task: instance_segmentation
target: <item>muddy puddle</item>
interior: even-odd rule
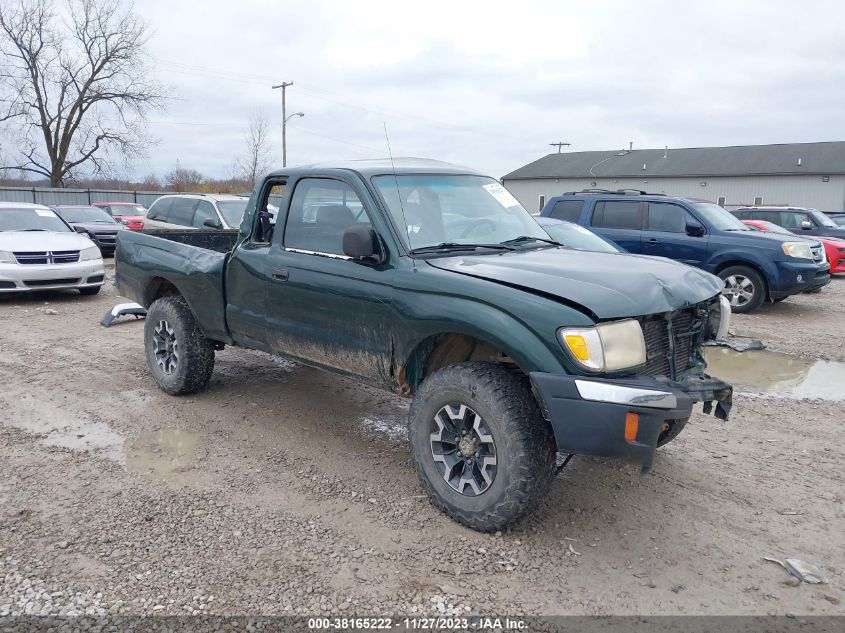
[[[740,353],[732,350],[707,348],[704,353],[708,364],[708,373],[733,384],[735,391],[794,399],[819,399],[835,401],[845,400],[845,363],[819,360],[809,361],[785,354],[771,351],[749,351]]]
[[[124,448],[125,456],[125,463],[127,471],[167,478],[182,473],[187,473],[193,469],[193,461],[197,454],[197,449],[203,436],[197,433],[173,428],[163,428],[141,434],[126,441]]]

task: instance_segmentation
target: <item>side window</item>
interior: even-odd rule
[[[284,245],[287,248],[299,249],[328,254],[343,255],[342,241],[345,230],[357,223],[371,223],[358,196],[350,186],[344,182],[327,179],[307,178],[298,182],[291,201],[285,228]]]
[[[679,233],[685,233],[687,222],[694,220],[685,208],[675,204],[648,202],[648,215],[646,225],[646,230],[655,231]]]
[[[270,186],[269,191],[265,188],[262,194],[262,200],[267,200],[263,209],[259,209],[256,215],[252,239],[253,243],[267,245],[271,243],[284,194],[285,183],[277,183]]]
[[[199,200],[190,198],[174,198],[168,214],[169,218],[167,221],[170,223],[185,226],[193,226],[194,211]]]
[[[793,212],[780,212],[781,220],[780,225],[788,229],[800,229],[802,220],[806,220],[807,216],[805,214]]]
[[[583,206],[583,201],[577,200],[567,200],[563,201],[558,201],[554,206],[550,213],[550,217],[561,220],[569,221],[577,223],[580,217]]]
[[[769,211],[756,210],[748,212],[747,216],[741,219],[748,219],[768,221],[778,225],[782,225],[782,219],[779,212],[775,211]]]
[[[212,219],[216,224],[220,222],[216,211],[211,203],[202,199],[198,204],[196,208],[193,220],[193,226],[200,229],[207,228],[204,224],[205,219]]]
[[[160,198],[153,202],[153,203],[148,211],[147,219],[165,222],[168,221],[169,211],[174,199],[172,198]]]
[[[113,217],[114,213],[111,207],[107,205],[100,205],[96,208],[99,208]]]
[[[751,212],[747,210],[735,210],[730,212],[740,220],[744,220],[751,219]]]
[[[596,203],[593,214],[592,221],[592,226],[600,228],[611,228],[641,230],[640,209],[640,205],[639,201],[614,201],[601,201]]]

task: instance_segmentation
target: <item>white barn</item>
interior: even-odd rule
[[[645,149],[551,153],[502,177],[503,184],[530,212],[537,212],[550,196],[591,188],[644,190],[648,192],[709,200],[730,208],[748,205],[788,205],[815,208],[824,211],[845,211],[845,142],[806,143],[720,147]]]

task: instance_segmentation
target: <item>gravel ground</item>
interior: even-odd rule
[[[662,450],[650,474],[616,461],[576,457],[554,484],[550,495],[537,513],[506,534],[482,535],[460,527],[438,512],[421,492],[405,445],[407,402],[341,378],[244,350],[221,351],[209,390],[191,397],[171,398],[158,390],[148,375],[142,351],[142,320],[101,328],[98,319],[119,300],[111,284],[96,298],[71,293],[0,299],[0,421],[0,614],[467,614],[843,614],[845,597],[845,449],[836,431],[843,430],[842,401],[738,393],[728,424],[698,414],[677,440]],[[845,280],[835,280],[821,295],[796,297],[734,320],[734,332],[764,339],[773,350],[812,360],[845,361],[845,331],[835,319],[845,300]],[[819,566],[830,581],[824,585],[797,584],[764,556],[801,559]]]

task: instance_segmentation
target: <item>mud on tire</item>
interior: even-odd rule
[[[171,396],[193,393],[204,388],[210,380],[214,365],[214,352],[213,343],[203,334],[183,297],[169,296],[158,299],[150,306],[145,320],[144,335],[145,351],[149,370],[159,387]]]
[[[467,362],[442,368],[427,377],[415,396],[409,413],[409,437],[416,469],[423,487],[437,506],[455,520],[475,530],[490,532],[509,527],[535,508],[546,495],[554,478],[556,445],[551,427],[542,415],[526,378],[516,375],[503,366],[480,362]],[[467,429],[473,424],[483,429],[481,447],[474,453],[476,466],[494,449],[495,457],[495,473],[488,467],[486,477],[476,477],[476,486],[466,485],[463,493],[457,490],[444,473],[449,473],[443,462],[436,462],[435,453],[447,452],[454,445],[456,455],[461,449],[457,440],[461,435],[457,430],[449,442],[434,442],[432,438],[448,435],[434,418],[450,407],[445,418],[458,417],[461,404],[469,411]],[[478,443],[478,436],[470,430],[468,444]],[[465,461],[459,472],[467,473]]]

